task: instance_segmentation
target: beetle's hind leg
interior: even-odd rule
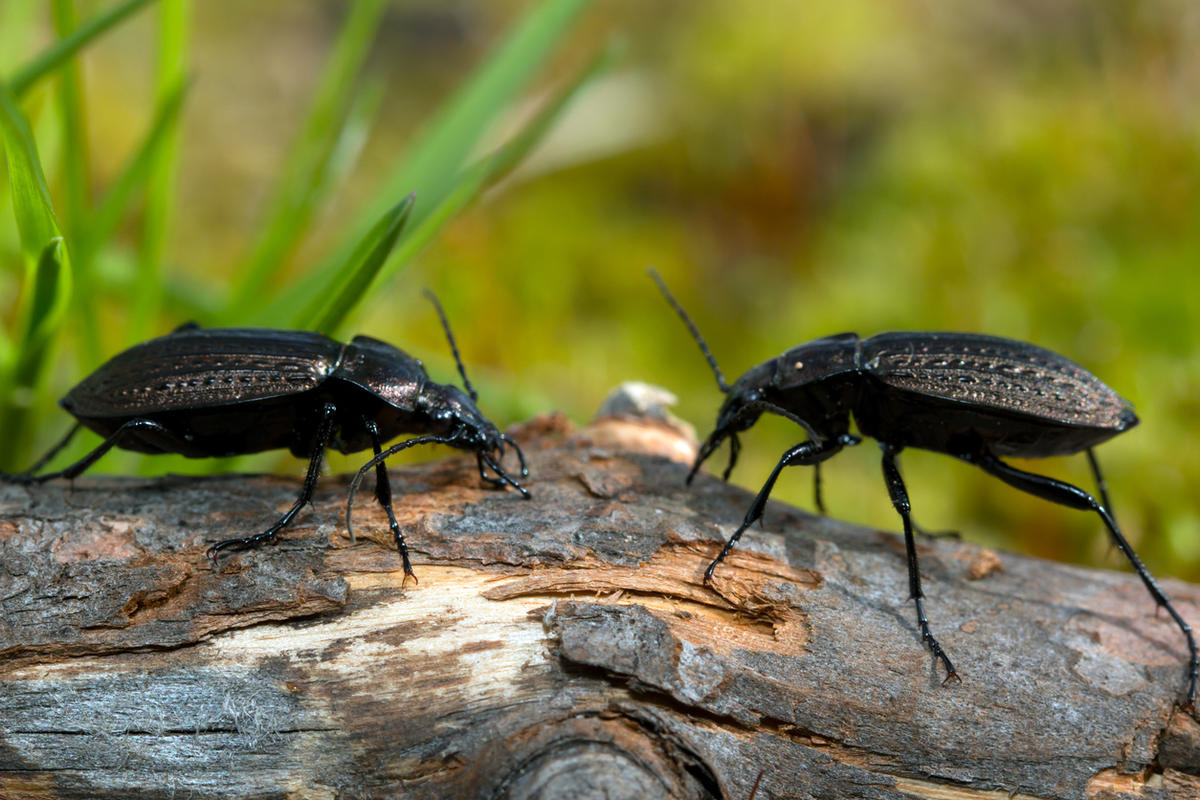
[[[82,427],[82,423],[76,422],[62,439],[32,465],[22,472],[14,474],[0,473],[0,479],[15,483],[30,483],[50,479],[46,478],[35,477],[35,474],[54,458],[59,452],[65,448]]]
[[[1191,708],[1194,704],[1200,667],[1195,640],[1191,628],[1170,602],[1121,532],[1106,504],[1102,504],[1085,491],[1063,481],[1021,470],[1006,464],[985,448],[975,453],[960,455],[963,460],[976,464],[987,472],[1017,489],[1067,507],[1095,512],[1100,516],[1116,545],[1126,557],[1159,607],[1166,609],[1186,638],[1189,655],[1187,704]],[[1102,497],[1107,497],[1107,492],[1094,458],[1089,452]]]
[[[322,416],[312,446],[312,451],[304,483],[299,496],[291,508],[273,525],[261,533],[246,537],[226,539],[208,548],[207,555],[215,564],[221,551],[228,549],[247,549],[272,540],[311,499],[320,474],[320,470],[325,450],[332,436],[336,407],[331,403],[326,403],[322,410]]]
[[[914,528],[911,517],[911,504],[902,478],[896,463],[896,458],[899,448],[889,444],[881,443],[883,454],[882,466],[885,480],[893,506],[902,518],[904,531],[910,587],[910,598],[914,601],[922,638],[932,654],[942,662],[947,674],[942,684],[952,681],[961,681],[948,657],[931,632],[922,601],[924,597],[921,585],[919,567],[914,538]]]
[[[1107,483],[1102,474],[1097,460],[1094,454],[1093,448],[1088,447],[1086,451],[1086,455],[1095,481],[1097,486],[1097,490],[1104,508],[1108,510],[1111,516],[1114,512],[1108,492]]]
[[[76,424],[62,440],[25,472],[13,475],[3,475],[3,480],[26,485],[45,482],[59,478],[73,479],[84,472],[114,447],[118,446],[132,434],[152,434],[163,446],[165,451],[177,450],[187,445],[178,435],[154,420],[146,418],[137,418],[126,421],[92,451],[74,463],[60,470],[41,474],[34,474],[67,445],[82,425]]]
[[[961,540],[961,535],[959,531],[955,530],[930,531],[914,522],[913,522],[913,530],[916,535],[930,540],[946,538],[948,539]]]

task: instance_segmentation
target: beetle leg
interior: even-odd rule
[[[182,446],[183,442],[178,435],[157,422],[146,418],[135,418],[124,423],[92,451],[76,462],[61,470],[37,475],[32,474],[47,462],[68,443],[80,426],[76,425],[64,438],[32,467],[24,473],[3,476],[7,481],[26,485],[46,482],[59,477],[73,479],[84,472],[111,449],[116,446],[131,433],[149,431],[161,435],[167,442],[178,442]]]
[[[814,501],[817,511],[822,515],[826,515],[826,509],[823,498],[822,485],[822,476],[819,462],[813,465],[814,471],[814,479],[813,483],[814,493]],[[838,438],[843,446],[855,446],[861,443],[861,438],[852,434],[845,433]]]
[[[794,465],[812,465],[824,460],[838,452],[844,443],[839,439],[833,440],[808,440],[793,447],[784,453],[750,506],[741,524],[729,538],[716,558],[708,565],[704,575],[704,582],[710,584],[714,570],[732,549],[745,530],[762,517],[766,502],[778,478],[784,467]]]
[[[402,532],[394,515],[389,477],[385,463],[381,460],[376,466],[376,474],[375,497],[386,512],[393,537],[402,559],[402,564],[405,575],[404,581],[411,577],[414,581],[419,583],[412,569],[407,547]],[[379,456],[382,451],[380,437],[376,423],[368,417],[363,417],[364,426],[372,438],[373,451],[375,456]]]
[[[1101,473],[1093,448],[1087,448],[1086,452],[1089,464],[1100,496],[1101,502],[1110,513],[1113,514],[1113,508],[1107,490],[1107,484]],[[1115,543],[1110,538],[1109,553],[1115,547]]]
[[[526,463],[526,460],[522,450],[515,440],[505,434],[500,434],[501,441],[506,443],[513,447],[516,452],[520,466],[520,472],[522,477],[528,477],[530,473]]]
[[[320,470],[324,452],[332,436],[337,407],[331,403],[325,403],[317,432],[313,439],[312,450],[306,476],[299,496],[291,508],[273,525],[263,532],[246,537],[228,539],[217,543],[208,549],[207,555],[216,564],[220,551],[230,548],[246,549],[274,539],[278,532],[288,525],[301,508],[310,501],[320,474]]]
[[[912,526],[915,535],[928,539],[948,538],[957,540],[961,539],[960,533],[954,530],[930,531],[921,526],[913,519]]]
[[[896,463],[896,455],[901,448],[881,442],[883,453],[883,473],[892,503],[903,522],[910,587],[910,597],[915,603],[919,625],[924,642],[933,655],[941,661],[947,673],[944,684],[952,680],[961,681],[948,657],[930,631],[927,617],[924,610],[922,600],[924,596],[921,585],[919,567],[914,538],[914,527],[910,516],[911,505],[904,483]]]
[[[913,528],[915,534],[926,539],[936,539],[945,538],[957,540],[961,540],[961,534],[955,530],[930,531],[925,529],[914,521]]]
[[[782,407],[764,400],[760,400],[750,404],[744,409],[744,413],[750,413],[754,411],[760,412],[764,411],[781,416],[793,422],[805,430],[812,439],[819,439],[819,435],[810,423],[796,414]],[[849,434],[845,434],[840,437],[844,444],[856,444],[861,440]]]
[[[1096,482],[1101,501],[1104,507],[1112,514],[1113,508],[1107,490],[1107,484],[1101,473],[1093,448],[1088,447],[1086,451],[1087,458],[1093,475]]]
[[[913,525],[914,533],[918,536],[931,540],[943,538],[957,540],[961,540],[961,535],[959,531],[955,530],[930,531],[925,529],[914,521]]]
[[[0,473],[0,480],[8,480],[12,482],[24,482],[28,479],[32,479],[37,472],[48,463],[71,441],[74,436],[82,427],[82,423],[76,423],[62,439],[32,465],[22,472],[14,475]]]
[[[494,487],[504,488],[507,484],[501,479],[490,476],[486,472],[483,458],[480,453],[476,453],[477,465],[480,477],[484,482]]]
[[[735,432],[730,435],[730,444],[729,461],[727,466],[722,475],[722,480],[727,482],[738,460],[741,447],[739,438]]]
[[[815,506],[819,514],[826,515],[826,508],[823,500],[822,489],[822,480],[820,464],[813,464],[813,480],[814,500]]]
[[[707,438],[700,448],[685,480],[686,485],[690,485],[703,464],[712,454],[718,448],[725,436],[723,430],[714,430]]]
[[[962,459],[974,464],[1013,487],[1058,504],[1077,509],[1094,511],[1100,516],[1116,545],[1126,557],[1159,607],[1165,608],[1186,638],[1189,655],[1188,688],[1187,701],[1189,707],[1194,704],[1200,667],[1195,640],[1191,628],[1173,606],[1123,535],[1108,508],[1086,492],[1066,482],[1018,469],[1007,464],[985,449],[981,449],[978,453],[959,455]]]
[[[506,483],[520,492],[524,499],[530,499],[531,495],[523,486],[506,473],[500,465],[487,454],[479,454],[483,461]]]
[[[447,436],[430,434],[421,436],[395,444],[383,451],[375,454],[368,462],[361,467],[352,480],[350,485],[345,515],[345,522],[348,533],[353,541],[354,536],[352,524],[352,510],[356,493],[364,477],[371,469],[383,464],[388,457],[402,450],[418,445],[436,443],[448,443],[454,440],[454,436]]]

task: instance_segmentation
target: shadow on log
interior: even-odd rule
[[[209,543],[260,529],[294,501],[296,481],[277,477],[95,479],[0,491],[0,798],[145,798],[747,798],[761,775],[756,798],[1193,798],[1200,789],[1200,725],[1175,707],[1184,690],[1184,643],[1133,575],[1065,566],[948,540],[922,541],[920,552],[934,628],[964,679],[947,687],[915,630],[901,538],[774,505],[717,573],[716,592],[702,586],[703,569],[749,505],[750,495],[707,475],[684,487],[695,441],[664,421],[612,415],[576,431],[561,417],[539,418],[513,431],[530,457],[532,501],[482,487],[470,457],[395,469],[396,509],[421,583],[405,585],[383,513],[364,494],[355,511],[356,543],[347,540],[342,522],[347,480],[325,478],[311,508],[274,545],[228,557],[216,571],[203,555]],[[1164,587],[1195,626],[1200,588],[1169,581]]]

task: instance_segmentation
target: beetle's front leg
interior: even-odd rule
[[[746,529],[761,517],[766,503],[783,468],[792,465],[814,465],[830,457],[852,442],[845,435],[831,440],[810,440],[797,445],[785,452],[762,487],[749,508],[742,523],[729,538],[718,555],[708,566],[704,575],[704,582],[710,584],[715,567],[727,556]]]
[[[485,470],[485,465],[482,454],[476,452],[477,466],[481,480],[494,488],[504,488],[507,486],[506,482],[498,478],[493,477],[487,474]]]
[[[729,459],[727,466],[722,474],[722,480],[727,482],[738,461],[741,447],[739,438],[736,432],[729,435],[730,442]]]
[[[336,413],[336,406],[331,403],[325,403],[322,409],[322,415],[312,445],[310,459],[305,480],[299,496],[291,508],[272,526],[261,533],[247,537],[229,539],[219,542],[208,549],[207,554],[215,564],[220,552],[228,548],[245,549],[273,540],[280,530],[287,526],[299,510],[310,501],[318,479],[325,449],[331,441]]]

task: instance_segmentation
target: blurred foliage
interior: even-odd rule
[[[680,395],[678,413],[706,433],[721,399],[704,360],[643,272],[655,265],[690,311],[729,377],[802,341],[836,332],[935,329],[978,331],[1032,341],[1081,362],[1134,403],[1143,424],[1099,449],[1119,521],[1155,573],[1200,580],[1200,449],[1194,445],[1200,410],[1200,146],[1200,7],[1185,0],[1067,0],[933,4],[855,0],[612,2],[584,15],[537,84],[548,90],[570,81],[614,31],[626,38],[619,67],[584,87],[531,156],[439,232],[398,277],[376,287],[345,328],[384,337],[424,359],[436,381],[455,378],[438,324],[418,290],[428,284],[443,300],[486,413],[501,425],[555,408],[585,422],[611,387],[623,379],[651,379]],[[276,185],[346,14],[346,4],[206,1],[193,9],[188,72],[192,82],[181,124],[174,202],[162,258],[163,292],[199,305],[242,283]],[[275,292],[378,218],[363,212],[436,111],[531,6],[526,2],[389,2],[356,85],[382,94],[359,108],[364,123],[338,140],[338,198],[312,203],[303,237],[269,281]],[[947,457],[907,450],[902,459],[917,520],[928,529],[955,528],[972,540],[1069,561],[1123,567],[1095,518],[1027,497]],[[155,118],[154,19],[140,14],[86,50],[81,91],[87,97],[92,181],[109,187]],[[826,464],[826,502],[833,516],[896,531],[874,444],[866,443]],[[0,0],[0,67],[5,75],[53,39],[52,29],[15,0]],[[756,490],[779,455],[802,436],[790,423],[768,419],[747,435],[735,481]],[[37,439],[25,456],[55,440],[68,424],[51,402],[92,366],[71,357],[55,363],[33,415]],[[130,344],[124,293],[112,290],[95,300],[105,354]],[[98,274],[129,274],[145,221],[134,215],[96,262]],[[46,97],[27,102],[45,163],[58,166],[62,137]],[[509,117],[487,127],[474,155],[490,152],[537,109],[512,102]],[[1091,487],[1083,456],[1021,465]],[[811,508],[810,471],[798,468],[782,479],[775,496]],[[0,315],[14,331],[19,270],[0,272]],[[23,263],[16,233],[0,232],[0,265]],[[4,27],[26,16],[42,38],[12,43]],[[47,167],[53,197],[66,197],[64,169]],[[166,312],[150,323],[159,332],[182,320]],[[103,469],[128,468],[119,456],[105,459]],[[76,353],[82,344],[68,336],[59,346]],[[4,196],[0,216],[11,221],[11,200]]]

